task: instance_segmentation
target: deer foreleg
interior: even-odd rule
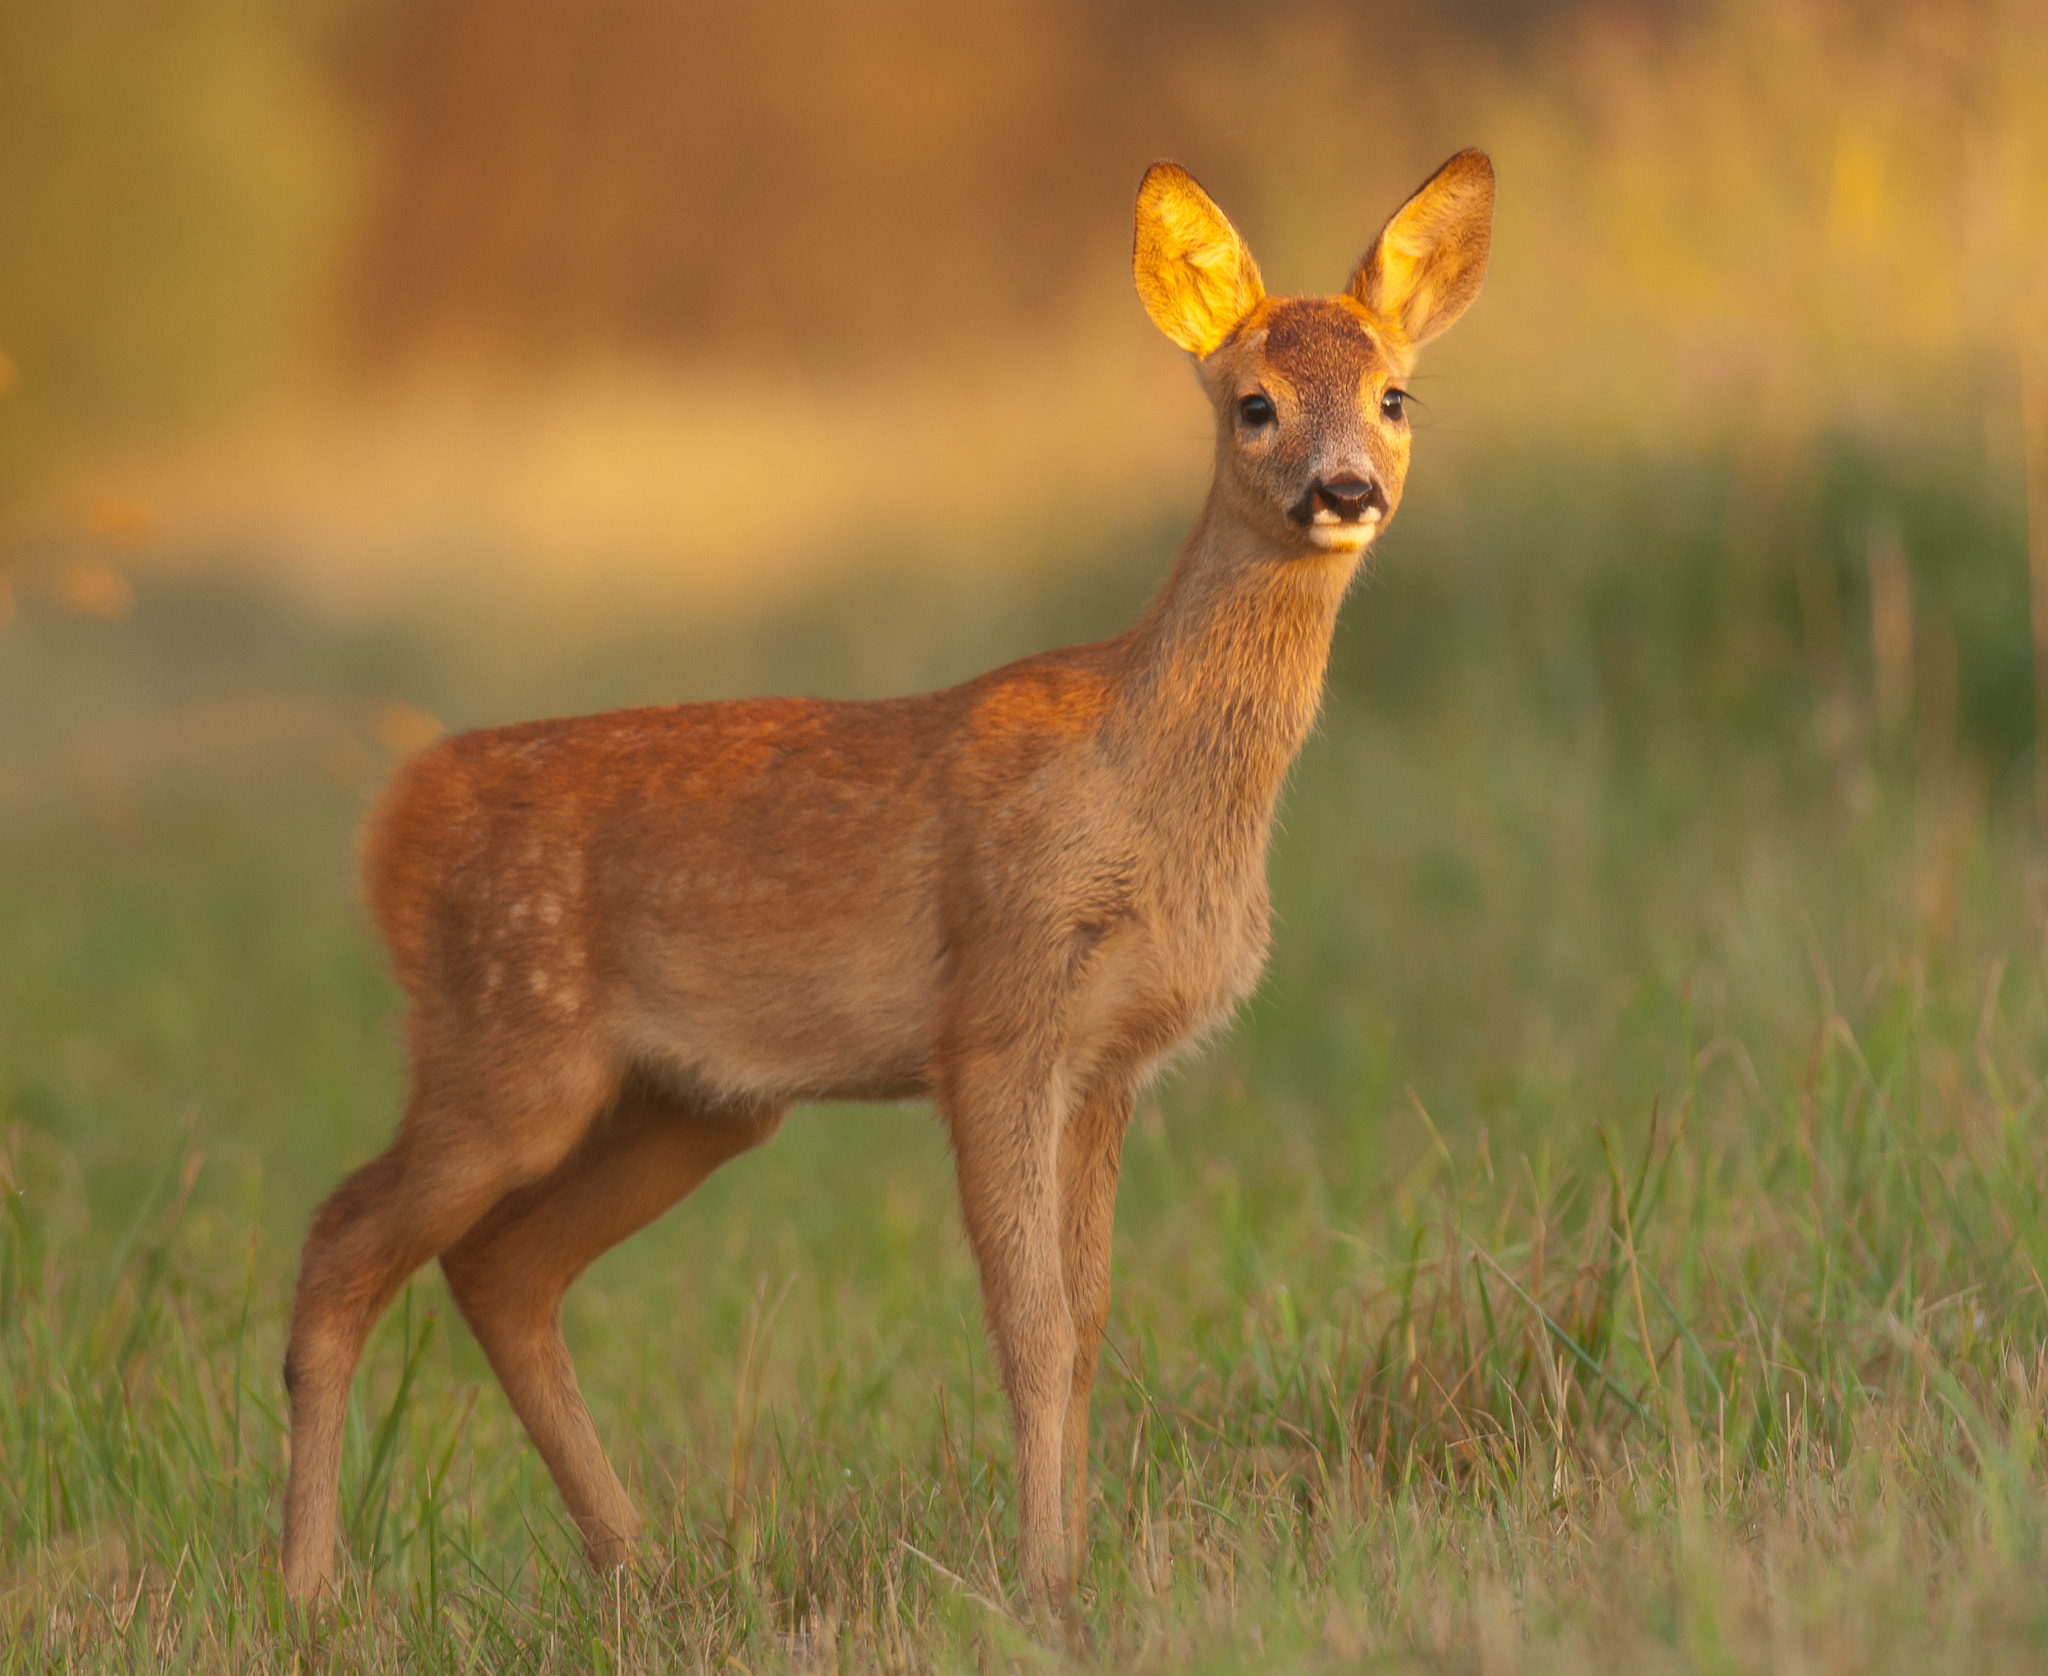
[[[966,1230],[980,1270],[985,1308],[1012,1413],[1021,1563],[1026,1584],[1052,1597],[1063,1593],[1061,1485],[1064,1423],[1073,1385],[1076,1335],[1062,1267],[1058,1159],[1062,1115],[1056,1077],[985,1059],[954,1078],[949,1107]]]
[[[1094,1088],[1075,1108],[1063,1129],[1059,1153],[1063,1276],[1075,1337],[1071,1384],[1063,1429],[1064,1474],[1067,1486],[1066,1529],[1069,1574],[1077,1578],[1086,1552],[1088,1516],[1088,1456],[1091,1395],[1110,1298],[1112,1225],[1123,1143],[1133,1105],[1133,1091],[1127,1083],[1109,1082]]]

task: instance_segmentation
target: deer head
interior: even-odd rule
[[[1138,291],[1151,318],[1170,339],[1193,355],[1217,416],[1215,504],[1285,557],[1358,556],[1387,523],[1398,505],[1411,451],[1404,382],[1421,346],[1450,327],[1477,294],[1487,266],[1494,193],[1494,174],[1485,153],[1470,149],[1452,158],[1393,215],[1357,265],[1343,294],[1317,297],[1267,297],[1250,249],[1188,173],[1171,163],[1154,164],[1139,189],[1134,267]]]

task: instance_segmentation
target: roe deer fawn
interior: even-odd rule
[[[345,1398],[368,1331],[413,1268],[434,1257],[558,1487],[596,1565],[624,1564],[638,1521],[592,1427],[559,1325],[563,1292],[596,1256],[659,1216],[726,1160],[769,1139],[793,1101],[934,1099],[950,1131],[964,1216],[1012,1419],[1022,1569],[1031,1587],[1059,1597],[1085,1539],[1088,1406],[1108,1304],[1112,1209],[1133,1093],[1174,1048],[1225,1017],[1254,987],[1269,943],[1265,856],[1283,780],[1317,712],[1334,620],[1364,551],[1398,506],[1411,446],[1400,387],[1418,348],[1458,318],[1481,286],[1490,242],[1494,174],[1484,154],[1467,150],[1446,164],[1391,217],[1339,296],[1267,298],[1250,252],[1214,204],[1178,166],[1151,167],[1138,194],[1134,277],[1150,318],[1195,360],[1216,415],[1214,483],[1170,574],[1142,622],[1114,639],[1033,656],[942,693],[876,702],[742,701],[644,709],[486,730],[445,740],[404,764],[368,825],[368,896],[411,1004],[412,1095],[395,1141],[319,1207],[304,1247],[286,1363],[292,1431],[282,1559],[288,1593],[303,1601],[330,1579]]]

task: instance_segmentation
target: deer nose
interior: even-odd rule
[[[1384,516],[1387,506],[1386,497],[1377,483],[1369,479],[1348,475],[1326,481],[1318,481],[1313,490],[1314,501],[1346,522],[1361,522],[1369,509]]]

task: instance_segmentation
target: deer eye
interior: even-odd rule
[[[1261,428],[1275,421],[1275,409],[1270,399],[1263,393],[1256,392],[1240,399],[1238,406],[1240,417],[1244,424],[1252,428]]]
[[[1389,388],[1381,397],[1380,408],[1382,416],[1390,423],[1399,423],[1405,418],[1405,403],[1408,398],[1407,393],[1397,388]]]

